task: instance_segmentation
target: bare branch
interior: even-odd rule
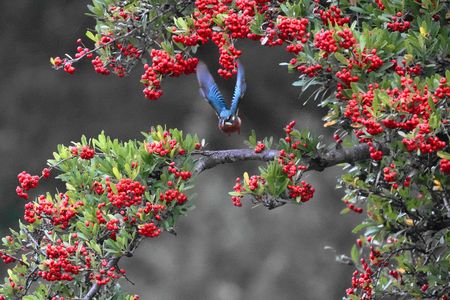
[[[273,160],[278,154],[278,150],[269,150],[258,153],[251,149],[232,149],[228,150],[224,150],[210,151],[207,150],[196,153],[201,157],[196,161],[195,172],[200,173],[206,170],[214,167],[220,164],[233,163],[235,162],[252,160],[269,161]]]
[[[221,164],[252,160],[266,161],[270,161],[276,158],[278,154],[278,150],[267,150],[257,154],[253,149],[232,149],[230,150],[204,151],[200,151],[195,154],[200,156],[196,163],[195,172],[200,173]],[[342,163],[352,163],[370,158],[369,146],[365,144],[361,144],[351,148],[343,148],[331,150],[313,159],[305,159],[304,164],[308,165],[310,170],[322,171],[327,168]]]

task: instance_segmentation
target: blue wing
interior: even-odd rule
[[[196,68],[196,73],[199,84],[200,93],[209,103],[213,108],[216,112],[219,117],[223,110],[227,110],[227,106],[222,95],[219,90],[215,82],[206,65],[200,60]]]
[[[238,68],[236,84],[232,99],[231,106],[230,110],[232,115],[236,115],[238,107],[240,99],[243,97],[246,89],[245,74],[244,68],[241,62],[238,59],[237,64],[237,68]]]

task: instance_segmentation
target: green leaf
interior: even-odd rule
[[[100,255],[102,255],[102,251],[100,245],[95,241],[90,241],[89,244],[92,249]]]
[[[349,213],[351,210],[347,207],[346,207],[340,211],[340,214],[343,215]]]
[[[113,167],[112,170],[112,171],[114,175],[118,180],[122,179],[122,176],[117,167]]]
[[[352,233],[356,234],[357,233],[363,229],[367,227],[372,225],[372,224],[364,222],[360,224],[355,227],[352,231]]]
[[[76,191],[76,189],[72,184],[68,183],[66,183],[66,189],[69,191]]]
[[[349,9],[353,11],[359,13],[364,14],[368,13],[362,8],[357,6],[350,6]]]
[[[442,151],[438,151],[437,154],[437,156],[443,159],[450,160],[450,153]]]
[[[98,43],[98,39],[97,36],[92,33],[92,32],[88,30],[85,35],[91,40],[96,43],[97,41]]]
[[[342,54],[338,52],[334,53],[335,58],[340,62],[343,64],[347,65],[348,63],[348,59]]]
[[[359,262],[359,251],[357,245],[353,245],[351,251],[351,256],[352,260],[356,266]]]
[[[432,130],[435,130],[440,127],[441,122],[440,115],[441,114],[433,113],[432,113],[429,119],[429,125]]]
[[[252,148],[254,148],[257,144],[257,139],[255,130],[252,129],[252,130],[248,139],[249,146]]]

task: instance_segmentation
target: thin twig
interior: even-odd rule
[[[29,267],[29,264],[24,261],[13,255],[7,254],[7,253],[0,250],[0,254],[4,255],[5,256],[9,257],[21,263],[27,267]]]
[[[37,242],[28,230],[24,228],[23,230],[28,237],[34,244],[36,247],[34,249],[37,253],[42,255],[46,257],[46,255],[41,249],[38,242]]]

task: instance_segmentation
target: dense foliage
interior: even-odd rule
[[[218,47],[220,68],[218,74],[228,79],[236,73],[236,59],[245,56],[235,45],[239,39],[250,39],[263,46],[282,46],[294,56],[284,64],[289,71],[299,73],[299,80],[293,83],[303,90],[313,88],[312,97],[329,110],[324,125],[335,129],[335,144],[325,146],[306,132],[293,130],[293,122],[285,128],[286,136],[279,142],[277,156],[252,177],[246,174],[236,182],[232,196],[233,204],[240,206],[244,196],[271,209],[289,202],[303,203],[312,198],[315,189],[300,179],[327,152],[343,148],[368,153],[348,162],[339,183],[346,191],[344,212],[366,213],[367,217],[353,232],[363,232],[350,253],[355,270],[345,296],[350,299],[372,299],[387,295],[432,299],[448,299],[450,295],[450,123],[450,52],[449,2],[436,0],[316,1],[217,0],[177,1],[142,0],[138,1],[94,0],[89,9],[97,23],[95,30],[86,34],[95,44],[89,49],[80,38],[75,57],[53,58],[51,64],[71,74],[75,72],[74,64],[84,58],[90,58],[96,73],[124,76],[136,65],[143,65],[144,96],[153,100],[162,96],[161,81],[164,77],[193,73],[198,62],[194,56],[198,47],[210,40]],[[143,236],[157,236],[160,230],[171,230],[175,217],[184,212],[188,204],[183,191],[188,188],[194,166],[192,154],[198,141],[191,137],[183,138],[177,130],[167,134],[159,127],[143,143],[133,142],[123,144],[103,138],[77,144],[74,151],[62,146],[50,167],[62,170],[60,178],[67,183],[67,192],[56,196],[44,195],[27,204],[24,220],[29,223],[3,241],[2,259],[6,262],[16,262],[0,292],[10,297],[27,294],[32,281],[39,277],[43,279],[34,294],[75,297],[89,293],[95,285],[111,284],[122,275],[114,258],[125,256],[134,249]],[[37,186],[39,177],[20,173],[17,194],[27,199],[29,190]],[[252,134],[248,142],[257,154],[271,149],[272,139],[266,138],[260,141]],[[101,289],[100,297],[109,298],[120,289]],[[70,280],[73,287],[60,283]]]
[[[1,257],[5,263],[16,263],[15,267],[9,270],[9,276],[0,290],[0,299],[44,299],[83,298],[92,287],[90,283],[109,287],[102,290],[102,298],[125,299],[138,298],[124,295],[115,283],[126,275],[126,271],[118,267],[118,260],[124,256],[131,256],[143,237],[158,237],[162,231],[174,232],[174,225],[178,217],[185,214],[192,206],[188,192],[192,185],[193,160],[190,154],[201,147],[197,138],[190,135],[183,136],[182,132],[177,130],[168,131],[159,126],[146,135],[145,141],[131,141],[123,143],[100,134],[98,138],[89,140],[83,137],[81,142],[69,147],[60,145],[40,177],[23,172],[18,176],[20,183],[18,195],[26,199],[30,190],[38,187],[39,180],[47,178],[53,173],[61,173],[55,177],[65,183],[67,192],[54,195],[49,193],[41,195],[25,205],[24,224],[20,223],[19,231],[11,230],[11,234],[3,239]],[[32,288],[32,282],[43,279],[38,286]]]

